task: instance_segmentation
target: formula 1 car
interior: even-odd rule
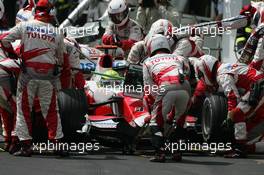
[[[135,149],[136,146],[150,146],[150,137],[147,126],[148,126],[147,120],[151,117],[148,105],[144,103],[143,96],[143,79],[142,66],[131,64],[127,69],[124,79],[115,77],[104,80],[92,79],[86,82],[85,88],[84,92],[79,90],[71,89],[63,90],[59,92],[58,101],[64,134],[72,141],[76,136],[77,132],[82,134],[86,140],[97,140],[100,144],[105,146],[123,148],[123,153],[132,153]],[[202,141],[201,132],[200,133],[196,122],[196,118],[189,116],[186,119],[185,126],[187,133],[178,137],[188,140]],[[110,55],[104,55],[99,62],[103,65],[112,65]],[[99,75],[103,77],[107,75],[101,74]]]
[[[97,140],[102,145],[106,146],[123,148],[123,151],[131,153],[135,150],[135,145],[145,145],[150,146],[150,138],[147,126],[146,120],[150,118],[150,111],[147,105],[143,101],[143,81],[142,66],[138,65],[130,65],[127,69],[127,63],[123,60],[113,60],[109,54],[104,54],[98,59],[91,60],[93,53],[99,53],[96,50],[90,53],[90,60],[81,60],[80,69],[89,74],[98,74],[99,77],[108,77],[102,72],[97,73],[97,65],[100,64],[107,68],[113,69],[123,73],[125,67],[126,71],[125,77],[110,77],[110,79],[96,79],[93,75],[91,79],[86,81],[85,90],[69,89],[65,89],[58,92],[58,103],[65,140],[70,142],[75,141],[84,141]],[[34,141],[45,141],[47,138],[47,129],[43,120],[39,106],[35,106],[32,112],[33,134]],[[202,135],[198,132],[195,118],[188,116],[186,122],[186,127],[192,134],[182,136],[182,138],[189,139],[196,139]],[[9,65],[13,65],[13,71],[20,72],[19,61],[7,59],[4,61],[0,61],[1,65],[11,68]],[[4,71],[6,76],[1,85],[7,84],[9,89],[16,89],[14,81],[10,81],[11,75]],[[107,50],[108,48],[115,49],[113,46],[101,46],[96,48]],[[139,89],[133,89],[133,87],[139,87]]]

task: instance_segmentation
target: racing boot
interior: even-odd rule
[[[13,154],[15,156],[27,157],[31,157],[31,156],[33,152],[31,148],[31,140],[24,140],[26,141],[21,141],[21,149]]]
[[[12,138],[11,144],[8,151],[10,154],[14,154],[14,153],[19,151],[21,149],[21,145],[19,141],[18,137],[15,136],[13,137]]]
[[[157,150],[154,156],[154,158],[153,156],[150,160],[150,162],[155,162],[164,163],[166,161],[166,157],[164,149],[159,149],[161,150]]]
[[[9,137],[4,137],[4,145],[3,149],[6,151],[8,151],[10,147],[11,143],[11,141]]]

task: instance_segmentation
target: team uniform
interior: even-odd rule
[[[16,16],[16,24],[18,24],[20,22],[26,21],[34,19],[34,16],[32,11],[35,5],[35,4],[34,0],[28,0],[28,5],[26,7],[19,10]]]
[[[110,45],[116,45],[121,48],[125,52],[126,56],[131,47],[138,41],[142,40],[144,37],[142,28],[133,20],[129,18],[129,14],[128,16],[129,10],[127,4],[125,0],[113,0],[109,3],[107,11],[110,21],[102,38],[102,40],[103,44]]]
[[[56,94],[57,93],[55,88],[58,80],[55,74],[56,64],[63,64],[63,55],[64,51],[63,36],[51,25],[38,20],[30,20],[32,21],[20,23],[9,31],[7,36],[6,36],[1,40],[5,48],[11,52],[10,42],[21,38],[21,58],[23,61],[24,67],[18,79],[17,98],[17,112],[16,133],[21,141],[27,141],[32,139],[31,135],[32,129],[30,115],[35,95],[39,97],[40,104],[42,113],[48,124],[49,134],[49,139],[56,140],[63,137],[57,105]]]
[[[1,48],[0,53],[0,77],[1,81],[0,90],[0,111],[3,127],[3,133],[5,140],[5,150],[8,151],[10,146],[11,146],[12,138],[13,140],[15,135],[16,135],[14,130],[15,126],[16,117],[16,100],[15,95],[14,93],[16,80],[11,78],[13,78],[18,75],[20,70],[19,66],[14,60],[7,58],[6,57],[4,53]],[[13,83],[12,85],[10,84]]]
[[[144,36],[141,28],[134,20],[130,19],[129,19],[125,25],[120,27],[116,26],[115,24],[110,22],[110,23],[105,32],[102,38],[103,43],[105,44],[114,45],[119,42],[120,46],[123,50],[124,52],[128,52],[133,45],[138,41],[142,40]]]
[[[173,50],[174,50],[173,53],[174,54],[182,56],[186,58],[193,57],[194,57],[198,58],[205,54],[202,52],[203,40],[201,37],[197,36],[193,37],[191,37],[183,38],[175,42],[175,44]]]
[[[250,67],[245,64],[241,63],[233,64],[228,63],[218,64],[217,59],[211,56],[204,55],[196,66],[198,76],[200,73],[198,72],[203,72],[203,79],[204,83],[202,87],[200,87],[199,91],[204,93],[210,87],[214,89],[213,92],[217,89],[224,92],[225,96],[227,97],[228,113],[228,119],[231,119],[234,124],[234,136],[237,144],[245,144],[248,139],[252,139],[252,133],[248,134],[253,130],[256,129],[256,126],[263,122],[263,107],[255,108],[248,104],[250,92],[250,87],[255,83],[264,79],[264,74],[251,67]],[[246,117],[254,111],[252,110],[256,110],[255,113],[254,122],[246,122]],[[263,128],[262,130],[258,130],[260,135],[264,132]],[[251,135],[250,137],[247,136]]]
[[[146,46],[146,44],[150,38],[156,34],[163,34],[163,35],[168,37],[168,40],[171,44],[171,42],[174,44],[171,37],[172,33],[172,30],[173,26],[171,22],[165,19],[159,19],[152,24],[150,30],[148,34],[144,39],[143,41],[136,42],[132,47],[129,53],[127,61],[131,63],[137,64],[138,63],[144,60],[148,56]]]
[[[175,106],[177,113],[176,115],[179,119],[184,113],[186,111],[189,100],[190,94],[190,87],[186,76],[183,80],[185,82],[181,84],[181,78],[179,74],[184,72],[183,68],[184,66],[183,62],[181,61],[185,59],[180,57],[180,56],[168,54],[158,54],[154,56],[145,60],[143,65],[144,83],[145,85],[149,85],[151,87],[155,85],[161,89],[157,92],[149,91],[149,98],[156,99],[152,107],[153,110],[151,124],[155,125],[156,124],[161,127],[164,124],[163,121]],[[174,93],[167,93],[171,91]],[[164,92],[158,92],[164,90]]]
[[[146,58],[147,58],[146,48],[145,46],[145,42],[143,41],[139,41],[135,43],[132,47],[129,53],[127,60],[128,62],[133,64],[137,64],[142,61]]]
[[[245,124],[246,116],[252,111],[252,107],[247,102],[249,97],[250,85],[260,80],[264,79],[264,74],[258,71],[243,64],[223,64],[218,68],[217,77],[217,81],[220,86],[224,91],[225,95],[227,96],[228,102],[228,110],[235,124],[235,139],[239,141],[240,140],[247,140],[246,123]]]
[[[74,88],[83,89],[85,84],[85,81],[82,73],[80,70],[76,70],[80,67],[80,51],[78,44],[74,40],[67,38],[64,39],[66,54],[64,54],[64,68],[61,73],[60,80],[60,88],[64,89],[67,88]]]
[[[150,161],[156,161],[161,162],[165,161],[164,150],[164,139],[165,135],[164,129],[168,129],[167,126],[168,123],[173,123],[174,119],[178,122],[184,118],[185,118],[185,113],[188,108],[191,95],[190,85],[188,81],[188,77],[184,73],[184,68],[185,66],[183,57],[171,54],[169,54],[170,48],[167,38],[161,34],[157,34],[150,38],[147,43],[147,52],[151,57],[147,58],[143,63],[143,70],[144,88],[146,101],[147,101],[151,111],[150,127],[152,134],[152,139],[153,145],[156,151],[156,156]],[[181,155],[176,153],[174,157],[177,161],[181,160]]]

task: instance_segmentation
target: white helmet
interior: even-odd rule
[[[165,49],[169,52],[171,52],[171,50],[167,39],[164,35],[158,34],[156,34],[149,38],[146,44],[147,49],[147,53],[151,56],[153,56],[153,54],[157,51],[161,49]]]
[[[2,0],[0,0],[0,18],[1,20],[3,16],[5,11],[5,8],[3,3]]]
[[[172,36],[173,26],[173,25],[169,20],[165,19],[160,19],[156,21],[152,24],[152,25],[149,32],[150,33],[153,35],[156,34],[161,34],[165,36]]]
[[[199,58],[201,59],[193,66],[195,66],[195,70],[196,74],[197,75],[199,79],[203,78],[205,82],[206,85],[212,86],[215,74],[213,74],[217,71],[216,68],[216,63],[218,63],[218,60],[214,57],[210,55],[205,55]]]
[[[115,24],[119,26],[123,26],[128,20],[128,14],[129,10],[125,0],[112,0],[109,4],[107,9],[110,20]]]
[[[170,46],[172,46],[174,43],[174,41],[172,37],[173,33],[172,34],[173,28],[173,26],[171,22],[165,19],[160,19],[158,20],[152,24],[152,25],[149,32],[145,38],[144,40],[145,42],[145,46],[146,44],[151,37],[156,34],[160,34],[166,36],[166,37],[168,41]]]

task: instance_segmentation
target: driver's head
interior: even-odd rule
[[[147,41],[146,46],[148,55],[150,56],[154,56],[155,55],[159,52],[164,53],[171,53],[170,45],[169,44],[168,40],[165,36],[160,34],[158,34],[151,36]]]
[[[114,70],[111,69],[106,71],[102,74],[106,75],[107,76],[102,76],[102,79],[107,80],[115,78],[119,78],[120,77],[119,73]]]
[[[118,26],[123,26],[128,20],[128,16],[129,10],[125,0],[112,0],[109,4],[107,9],[109,17],[112,22]]]
[[[110,69],[102,73],[104,74],[101,78],[99,83],[100,85],[100,86],[104,87],[108,87],[115,88],[116,85],[119,85],[123,82],[120,80],[118,80],[120,77],[119,73],[113,70],[114,69]]]

